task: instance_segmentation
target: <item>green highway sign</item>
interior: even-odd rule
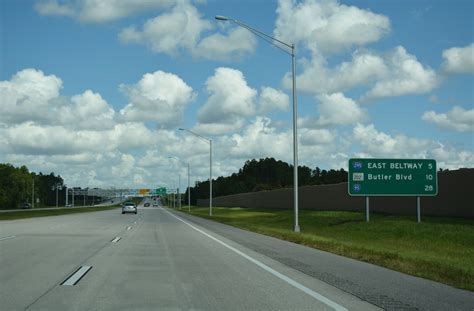
[[[152,193],[155,195],[166,195],[167,193],[167,189],[164,187],[159,188],[155,189],[156,190]]]
[[[352,196],[436,196],[438,192],[436,160],[430,159],[366,159],[357,158],[349,160],[348,193]]]

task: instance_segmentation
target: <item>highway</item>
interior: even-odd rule
[[[459,290],[440,284],[408,276],[375,266],[205,220],[160,207],[143,207],[144,201],[139,207],[138,214],[121,214],[120,209],[98,212],[0,222],[0,235],[0,310],[380,310],[380,305],[387,309],[410,310],[473,310],[474,296],[472,292]],[[416,290],[410,287],[421,287]]]

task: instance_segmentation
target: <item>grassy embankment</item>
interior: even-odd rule
[[[88,212],[92,212],[108,210],[117,208],[121,205],[115,205],[111,206],[103,206],[76,208],[62,208],[47,210],[38,210],[32,209],[26,211],[22,210],[17,211],[0,213],[0,221],[5,220],[12,220],[30,218],[39,217],[56,216]]]
[[[457,287],[474,291],[474,220],[434,217],[424,217],[421,223],[417,225],[415,217],[396,216],[372,214],[369,224],[365,222],[363,213],[300,210],[300,225],[302,233],[292,233],[293,210],[252,209],[234,208],[213,208],[213,220],[244,229],[275,237],[382,266],[395,270],[433,280]],[[192,207],[191,214],[209,219],[208,208]],[[187,208],[183,208],[182,212],[187,212]]]

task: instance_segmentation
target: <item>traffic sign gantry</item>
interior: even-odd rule
[[[349,160],[349,174],[348,191],[350,196],[436,196],[438,191],[437,180],[436,161],[432,159],[366,159],[357,158]]]

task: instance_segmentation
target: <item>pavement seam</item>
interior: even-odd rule
[[[24,310],[28,310],[31,307],[42,298],[45,296],[55,288],[61,285],[61,283],[73,273],[69,272],[68,274],[64,276],[57,282],[48,289],[42,294],[35,299],[29,304],[26,306]],[[76,267],[73,271],[77,271],[82,266],[91,258],[93,257],[108,246],[111,246],[110,240],[107,240],[103,245],[86,258],[81,261]],[[125,228],[120,230],[116,236],[121,235],[122,232],[125,232],[129,231]],[[141,223],[142,222],[137,223],[140,225]]]

